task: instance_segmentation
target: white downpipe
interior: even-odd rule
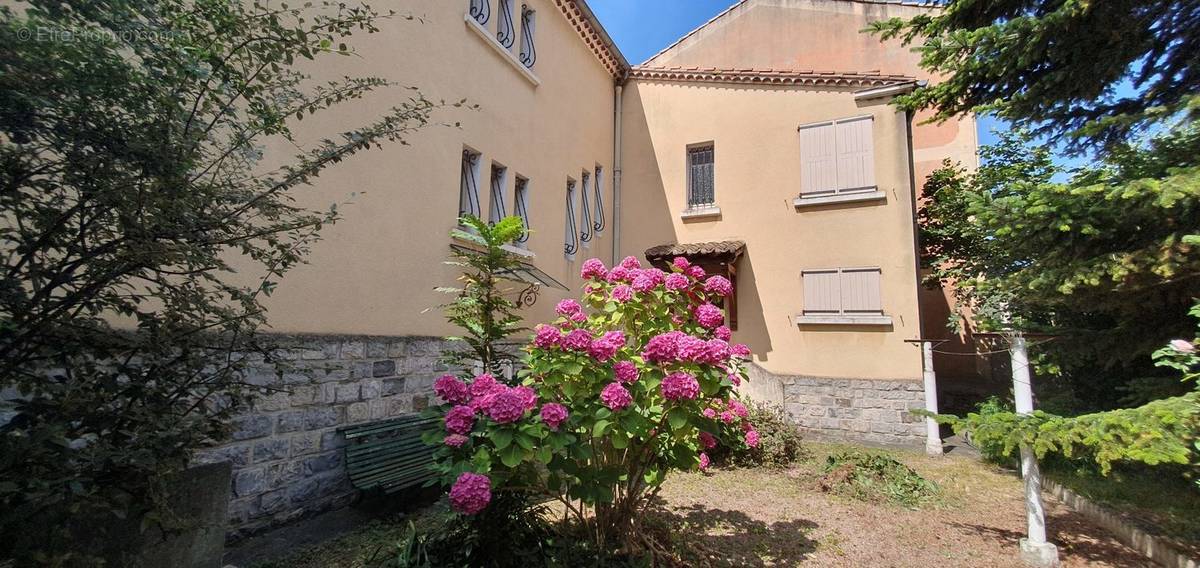
[[[621,230],[621,187],[622,169],[621,165],[622,139],[623,85],[617,84],[614,90],[615,101],[614,106],[614,138],[613,161],[613,225],[612,256],[610,264],[615,266],[619,261]]]
[[[1058,566],[1056,546],[1047,542],[1044,505],[1041,497],[1042,483],[1041,475],[1036,456],[1032,448],[1023,443],[1020,447],[1021,470],[1025,486],[1025,497],[1027,513],[1027,538],[1021,539],[1020,546],[1025,562],[1035,566]],[[1021,415],[1030,415],[1033,411],[1032,387],[1026,341],[1023,335],[1016,333],[1010,337],[1010,354],[1016,412]]]
[[[927,340],[921,342],[923,358],[923,373],[925,396],[925,409],[932,414],[937,414],[938,410],[937,397],[937,384],[933,361],[933,342]],[[926,449],[927,455],[934,456],[943,456],[943,447],[940,435],[940,429],[936,420],[930,416],[925,418],[927,432]]]

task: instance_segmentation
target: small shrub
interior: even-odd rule
[[[913,470],[890,456],[862,451],[848,451],[829,456],[821,482],[822,490],[869,502],[892,502],[907,507],[916,507],[927,502],[938,493],[939,489],[936,484],[922,477]]]
[[[750,402],[749,406],[749,419],[759,434],[759,445],[753,448],[744,445],[738,446],[724,446],[713,451],[712,461],[720,465],[730,465],[742,467],[760,467],[783,468],[797,462],[811,458],[811,453],[802,445],[803,433],[781,406],[766,403]]]

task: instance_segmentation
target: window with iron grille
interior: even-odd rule
[[[504,194],[504,188],[506,184],[507,168],[497,164],[492,164],[491,171],[491,184],[489,214],[489,222],[493,224],[497,223],[507,215],[507,211]]]
[[[602,195],[602,189],[603,171],[601,166],[596,165],[594,179],[594,200],[593,233],[598,236],[602,232],[605,227],[605,219]]]
[[[576,218],[577,189],[575,180],[568,180],[567,184],[565,216],[564,252],[569,258],[573,258],[579,247],[579,233]]]
[[[471,17],[481,25],[486,25],[490,18],[490,4],[491,0],[469,0],[469,13]]]
[[[880,280],[881,270],[877,268],[834,268],[808,270],[802,271],[802,281],[804,301],[803,315],[861,316],[882,315]]]
[[[498,16],[496,37],[499,43],[506,48],[511,48],[514,43],[516,35],[516,30],[514,24],[514,19],[513,8],[514,0],[499,0],[498,8],[499,12]]]
[[[581,188],[581,204],[580,239],[584,248],[588,248],[588,244],[594,236],[592,226],[592,217],[591,208],[589,204],[591,181],[591,173],[585,170],[581,174],[582,183]]]
[[[515,214],[522,219],[525,231],[516,241],[519,245],[523,246],[528,242],[531,228],[528,202],[529,180],[518,175],[515,182],[514,201]]]
[[[470,214],[478,218],[481,214],[479,186],[480,169],[480,154],[468,148],[464,148],[462,156],[459,209],[458,214],[460,218]]]
[[[688,170],[687,175],[688,192],[687,197],[688,208],[700,208],[715,205],[714,172],[714,148],[712,144],[707,144],[688,148],[687,153]]]
[[[536,28],[536,12],[523,3],[521,10],[521,42],[519,60],[527,68],[532,68],[536,62],[537,54],[534,40]]]

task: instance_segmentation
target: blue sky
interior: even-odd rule
[[[631,64],[640,63],[733,4],[737,0],[589,0],[588,4]],[[999,123],[993,119],[986,118],[979,120],[979,139],[981,144],[989,144],[997,139],[991,132]]]

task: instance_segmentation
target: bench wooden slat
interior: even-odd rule
[[[380,489],[387,493],[422,484],[436,475],[431,468],[434,448],[423,443],[421,437],[424,432],[437,427],[439,419],[435,417],[429,418],[418,415],[409,415],[398,418],[348,427],[340,429],[347,441],[345,452],[347,473],[353,485],[360,490]]]

